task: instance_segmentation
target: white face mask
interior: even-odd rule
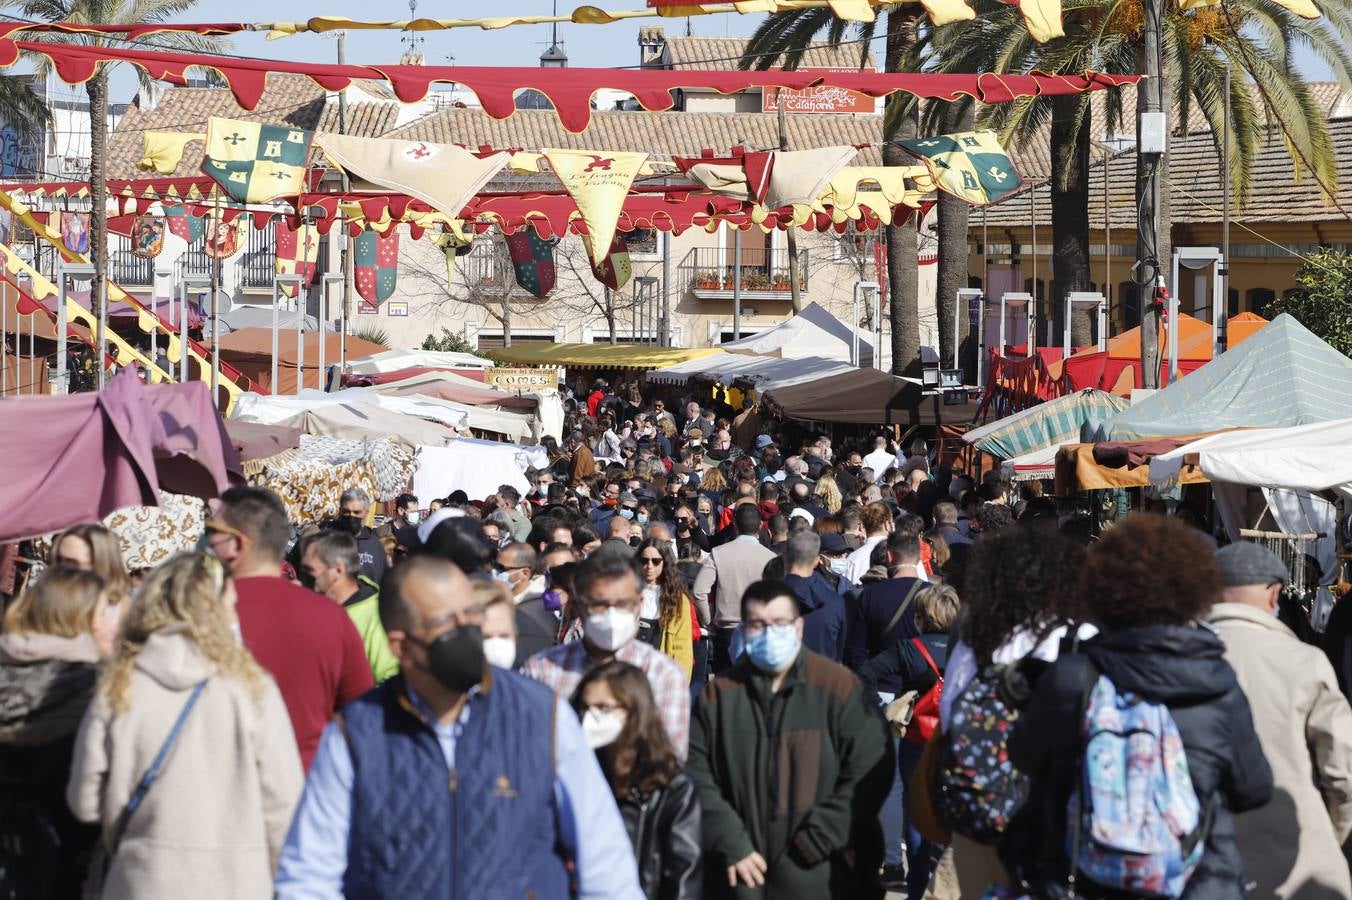
[[[490,665],[500,668],[509,670],[514,668],[516,656],[516,643],[514,639],[507,637],[491,637],[483,639],[483,650],[485,659]]]
[[[421,520],[421,511],[417,509],[412,509],[407,512],[405,516],[407,523],[412,526],[415,526],[419,524]]]
[[[582,729],[590,747],[595,750],[613,743],[619,736],[623,729],[626,719],[622,710],[602,711],[595,708],[588,708],[581,719]]]
[[[848,560],[844,557],[832,558],[829,561],[829,569],[835,574],[843,576],[848,569]]]
[[[586,638],[597,648],[604,651],[613,652],[628,643],[638,634],[638,618],[631,612],[613,607],[604,612],[588,616],[585,622],[584,631]]]

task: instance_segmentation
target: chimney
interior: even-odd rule
[[[663,59],[666,48],[666,38],[663,26],[644,26],[640,28],[638,40],[640,51],[640,66],[647,68],[663,68]]]

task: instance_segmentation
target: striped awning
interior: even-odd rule
[[[1059,444],[1080,442],[1082,428],[1086,422],[1103,422],[1117,415],[1128,406],[1127,401],[1104,391],[1090,388],[1043,403],[967,433],[962,438],[977,449],[1003,459],[1010,459]]]

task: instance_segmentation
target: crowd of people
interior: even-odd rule
[[[214,503],[198,547],[146,572],[125,571],[116,537],[99,525],[77,526],[51,542],[50,564],[5,610],[0,656],[0,897],[393,898],[881,898],[886,890],[911,897],[1352,897],[1344,845],[1352,831],[1352,712],[1331,663],[1352,654],[1352,638],[1329,636],[1323,649],[1303,643],[1273,615],[1289,576],[1278,557],[1254,543],[1216,547],[1179,518],[1136,513],[1096,536],[1039,492],[944,466],[923,442],[899,448],[887,433],[848,443],[776,426],[735,441],[728,419],[692,400],[675,409],[599,382],[571,405],[563,445],[549,444],[550,464],[484,498],[399,496],[378,524],[366,493],[350,488],[327,523],[292,523],[279,497],[260,487],[235,487]]]

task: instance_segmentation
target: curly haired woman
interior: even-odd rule
[[[236,590],[217,559],[200,554],[183,554],[156,569],[137,592],[122,623],[122,634],[77,737],[66,799],[78,819],[102,824],[106,868],[95,861],[93,875],[103,872],[102,898],[271,898],[276,861],[302,787],[302,769],[286,709],[276,685],[234,636]],[[158,774],[143,793],[137,787],[166,747]],[[134,807],[128,801],[138,793],[144,798]]]

